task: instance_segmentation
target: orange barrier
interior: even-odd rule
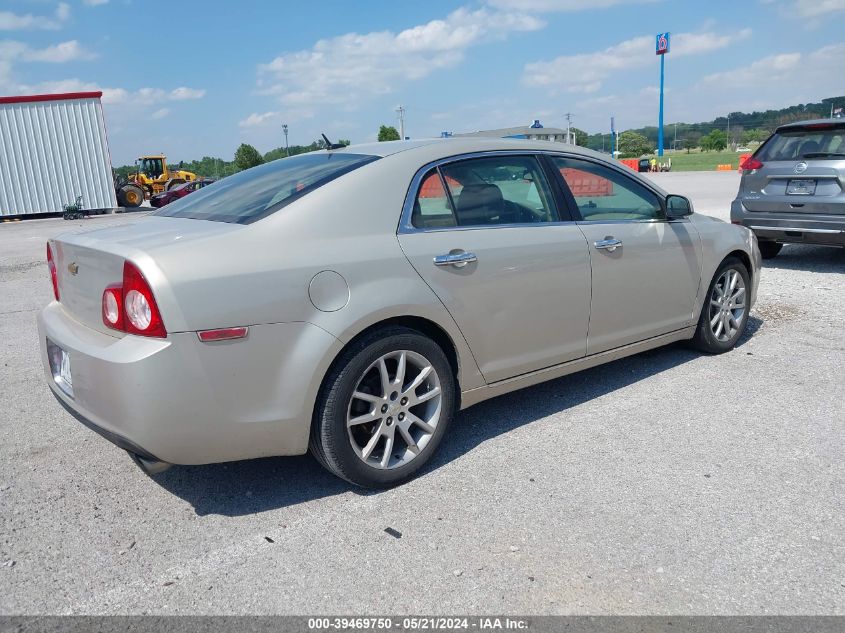
[[[733,171],[734,169],[732,165],[733,164],[720,164],[716,166],[716,171]]]
[[[638,171],[639,163],[639,159],[620,159],[620,162],[635,171]]]
[[[613,182],[607,179],[584,171],[573,168],[561,168],[560,172],[572,193],[576,197],[583,197],[590,196],[594,197],[613,196]]]
[[[738,171],[742,171],[742,165],[747,159],[751,158],[752,154],[741,154],[739,157],[739,162]]]

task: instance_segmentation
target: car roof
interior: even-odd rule
[[[783,131],[787,131],[791,129],[799,129],[814,126],[821,126],[840,127],[845,128],[845,118],[826,118],[820,119],[802,121],[789,123],[780,126],[775,130],[778,132]]]
[[[329,151],[336,152],[372,155],[386,157],[402,153],[410,155],[424,155],[435,156],[430,160],[461,154],[486,151],[524,151],[540,151],[573,153],[596,157],[606,160],[612,160],[609,155],[578,146],[555,141],[503,138],[477,137],[449,137],[400,141],[393,141],[352,145]]]

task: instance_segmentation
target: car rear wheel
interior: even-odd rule
[[[772,241],[759,241],[758,244],[761,255],[763,259],[770,259],[777,256],[783,247],[783,244]]]
[[[402,327],[390,327],[373,332],[346,350],[326,379],[316,406],[310,440],[310,450],[322,465],[341,478],[363,487],[386,488],[406,481],[419,471],[433,455],[454,415],[455,405],[455,381],[451,365],[439,345],[415,330]]]
[[[750,292],[750,277],[746,267],[740,260],[729,256],[721,265],[710,283],[695,335],[692,341],[693,346],[702,351],[712,354],[724,353],[732,349],[745,331],[748,319]]]

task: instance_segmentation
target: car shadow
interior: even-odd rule
[[[763,264],[765,268],[815,272],[845,272],[845,249],[825,246],[787,244],[777,256],[771,259],[764,260]]]
[[[447,440],[423,472],[430,472],[462,456],[483,442],[550,415],[563,413],[570,409],[701,357],[700,353],[679,343],[656,349],[501,396],[474,406],[458,414]],[[277,457],[199,466],[178,466],[152,477],[156,483],[191,504],[198,515],[239,516],[258,513],[349,492],[364,496],[378,494],[351,485],[328,473],[310,455],[293,457]],[[752,315],[734,353],[741,353],[741,348],[764,324]]]

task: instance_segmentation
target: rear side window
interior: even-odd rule
[[[507,155],[457,161],[429,171],[422,180],[412,215],[412,225],[418,228],[441,228],[453,226],[468,226],[479,227],[500,225],[544,223],[558,221],[557,213],[547,180],[536,157]]]
[[[331,181],[362,166],[377,160],[377,156],[344,153],[316,152],[274,161],[239,173],[203,187],[194,194],[180,199],[157,211],[154,215],[247,224],[263,218]]]
[[[792,161],[806,159],[826,159],[841,160],[845,155],[845,126],[827,129],[807,129],[787,130],[775,133],[760,149],[754,156],[762,162],[773,161]]]

